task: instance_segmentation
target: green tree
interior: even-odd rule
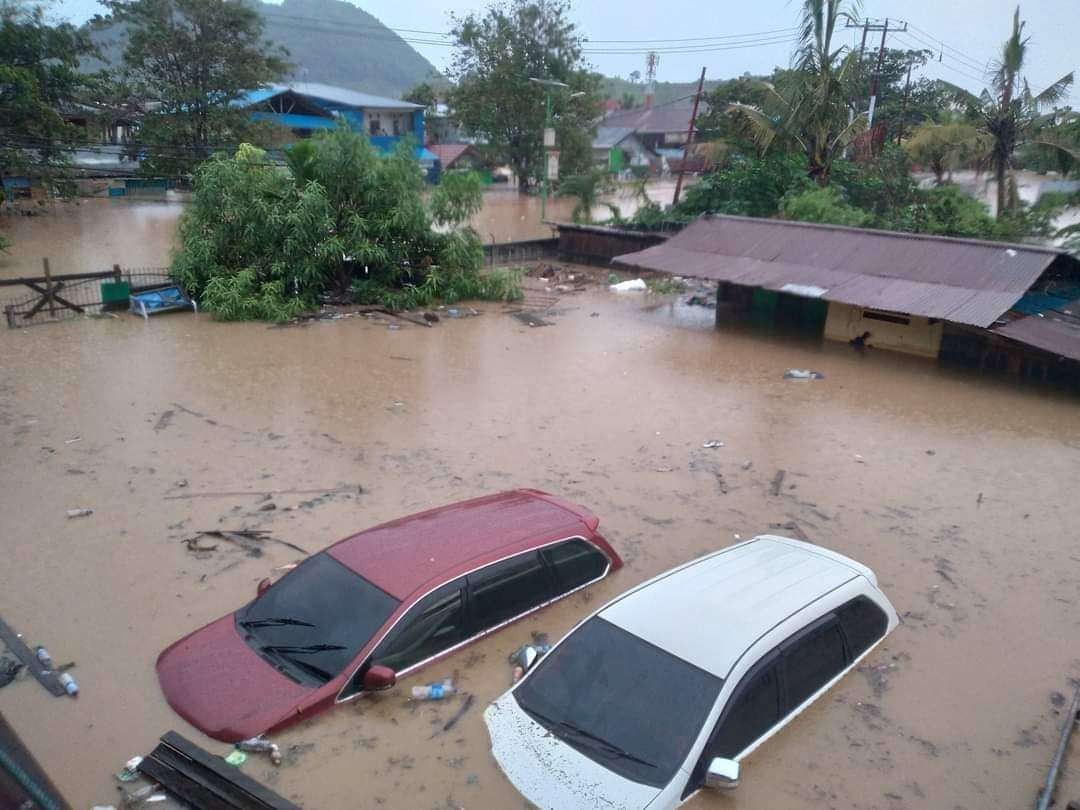
[[[448,73],[455,82],[449,101],[455,116],[467,133],[485,139],[491,156],[510,165],[523,192],[531,181],[540,179],[544,168],[543,143],[546,96],[550,88],[554,124],[560,156],[560,170],[567,175],[584,173],[591,165],[591,141],[599,111],[599,77],[588,70],[582,56],[582,39],[568,18],[569,6],[564,0],[509,0],[505,3],[491,5],[482,15],[453,16],[453,33],[457,49]],[[561,82],[567,88],[551,88],[529,81],[533,78]]]
[[[621,94],[619,102],[620,108],[623,110],[631,110],[638,106],[639,106],[637,97],[633,92],[627,91]]]
[[[0,2],[0,181],[6,174],[27,174],[40,178],[48,185],[62,184],[68,177],[70,142],[79,137],[79,131],[65,121],[61,113],[72,107],[85,91],[86,79],[78,70],[80,57],[92,51],[88,38],[69,24],[51,25],[45,21],[41,8]]]
[[[421,105],[429,109],[433,109],[437,103],[437,97],[434,89],[428,82],[421,82],[413,87],[402,96],[402,100]]]
[[[425,302],[432,294],[507,297],[520,293],[504,276],[477,276],[484,255],[478,235],[462,223],[480,207],[481,182],[467,175],[443,184],[428,200],[414,145],[406,140],[391,156],[381,157],[365,136],[342,126],[289,149],[286,172],[267,160],[265,152],[244,143],[234,156],[214,155],[196,170],[194,198],[179,222],[180,244],[171,272],[210,311],[222,319],[287,319],[317,304],[319,295],[329,290],[342,294],[352,288],[361,301],[399,307]]]
[[[843,46],[833,47],[837,27],[843,19],[853,17],[853,13],[839,0],[804,0],[800,22],[800,38],[792,70],[779,73],[774,83],[767,84],[765,102],[760,108],[744,103],[730,104],[728,109],[743,121],[763,154],[776,148],[798,150],[805,155],[808,174],[820,185],[827,185],[833,163],[865,125],[863,115],[852,115],[848,89],[856,59]]]
[[[263,20],[257,10],[241,0],[105,0],[115,20],[127,24],[128,40],[120,79],[148,103],[148,111],[141,121],[139,136],[145,173],[173,176],[187,175],[220,145],[258,136],[246,113],[235,104],[245,93],[280,79],[288,69],[284,51],[262,38]]]
[[[957,168],[977,162],[979,156],[986,152],[986,146],[976,127],[968,124],[959,123],[939,124],[928,122],[919,126],[903,146],[914,161],[927,167],[934,173],[936,185],[942,185],[947,175]]]
[[[771,217],[777,214],[782,199],[789,193],[798,193],[812,185],[807,174],[805,158],[799,154],[774,151],[762,156],[754,156],[731,161],[723,168],[706,176],[689,188],[676,210],[676,216],[687,218],[704,213],[716,213],[760,217]]]
[[[599,169],[594,169],[586,173],[563,177],[560,182],[559,191],[560,195],[574,198],[577,202],[571,213],[572,220],[577,223],[593,223],[592,211],[600,204],[600,197],[605,193],[612,191],[615,187],[609,173]],[[617,219],[621,215],[617,206],[605,203],[605,205]]]
[[[1038,94],[1032,93],[1023,74],[1030,40],[1022,34],[1026,23],[1020,20],[1018,6],[1014,14],[1012,35],[1002,45],[1002,52],[992,76],[993,94],[985,89],[977,101],[972,97],[981,117],[981,129],[988,136],[989,148],[987,159],[996,180],[996,208],[998,220],[1005,219],[1010,210],[1020,207],[1012,174],[1014,155],[1018,149],[1026,144],[1037,144],[1051,150],[1062,151],[1074,157],[1080,157],[1080,152],[1068,144],[1054,140],[1050,128],[1056,121],[1056,116],[1047,116],[1043,113],[1064,98],[1073,82],[1073,73],[1069,72]]]

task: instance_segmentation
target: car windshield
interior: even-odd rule
[[[397,600],[346,567],[328,554],[323,553],[312,557],[282,578],[279,582],[236,613],[236,628],[249,646],[284,672],[300,682],[322,684],[339,675],[400,604]]]
[[[685,760],[720,692],[722,680],[596,616],[584,624],[546,657],[514,693],[519,706],[567,744],[616,773],[634,781],[660,788],[668,783]]]

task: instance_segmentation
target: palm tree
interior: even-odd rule
[[[841,0],[804,0],[800,24],[800,41],[793,59],[793,69],[782,75],[775,85],[766,82],[766,101],[761,108],[739,103],[729,105],[728,110],[744,122],[750,135],[763,153],[776,146],[798,149],[806,155],[809,175],[821,185],[827,185],[832,164],[865,125],[863,114],[854,114],[846,87],[853,75],[856,57],[843,46],[834,49],[833,40],[838,24],[845,19],[856,19],[859,0],[847,5]]]
[[[1014,14],[1012,35],[1004,43],[1001,57],[992,74],[993,95],[985,89],[978,100],[983,129],[990,139],[988,161],[993,170],[997,185],[997,217],[1001,218],[1006,210],[1015,207],[1017,200],[1012,172],[1014,152],[1021,145],[1032,144],[1080,157],[1075,149],[1054,139],[1050,128],[1059,122],[1060,115],[1042,113],[1047,107],[1051,108],[1065,96],[1073,81],[1073,72],[1067,73],[1040,93],[1033,94],[1021,74],[1027,53],[1029,39],[1023,36],[1024,22],[1020,20],[1018,6]],[[1006,193],[1007,182],[1012,192]]]

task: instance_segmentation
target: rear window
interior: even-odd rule
[[[601,577],[609,564],[607,557],[584,540],[575,539],[544,549],[541,553],[554,572],[559,593],[564,593]]]
[[[564,742],[602,766],[626,778],[655,787],[665,786],[684,762],[719,694],[723,680],[596,616],[576,630],[537,665],[537,669],[513,693],[520,707]]]
[[[875,603],[863,595],[839,608],[836,612],[848,644],[851,658],[855,659],[884,636],[888,623],[887,614]]]

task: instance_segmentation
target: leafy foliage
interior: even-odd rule
[[[429,82],[421,82],[402,95],[402,99],[406,101],[424,106],[425,108],[432,109],[436,106],[437,100],[435,91]]]
[[[610,176],[607,172],[599,169],[593,169],[587,173],[565,177],[560,182],[559,193],[563,196],[575,197],[576,203],[571,213],[571,217],[574,222],[587,224],[593,222],[592,212],[600,202],[601,195],[612,190],[614,185]],[[605,203],[614,215],[618,216],[618,207]]]
[[[497,280],[475,280],[484,255],[478,235],[461,224],[477,208],[478,179],[465,177],[445,187],[427,203],[423,196],[423,178],[411,143],[405,141],[393,155],[382,158],[363,135],[340,126],[288,151],[287,170],[270,163],[262,150],[244,144],[232,158],[217,154],[197,169],[193,201],[180,220],[180,249],[173,259],[172,274],[212,312],[220,318],[283,320],[317,304],[320,294],[332,289],[342,295],[351,288],[365,301],[377,300],[395,307],[410,306],[416,289],[426,288],[431,295],[477,292],[510,294]],[[432,227],[437,218],[444,230],[437,233]]]
[[[759,217],[775,216],[786,193],[796,194],[810,186],[804,156],[797,154],[777,152],[761,157],[744,158],[732,161],[728,166],[707,176],[688,189],[677,210],[679,214],[689,217],[708,212]]]
[[[853,206],[843,198],[835,186],[813,188],[785,199],[780,212],[784,218],[793,220],[858,227],[863,227],[870,224],[872,217],[869,213]]]
[[[68,152],[70,141],[78,137],[79,131],[64,120],[59,112],[78,98],[85,88],[87,79],[78,72],[79,60],[92,49],[88,38],[69,24],[51,25],[46,22],[41,7],[30,8],[3,1],[0,5],[0,176],[23,173],[42,178],[47,184],[63,183],[68,177]]]
[[[544,168],[542,139],[545,120],[546,96],[550,90],[554,126],[560,153],[560,170],[567,175],[581,174],[590,168],[593,122],[599,112],[599,77],[587,70],[582,55],[582,39],[568,18],[569,6],[564,0],[510,0],[506,3],[492,5],[481,15],[454,16],[453,34],[457,49],[448,73],[456,84],[450,94],[450,106],[466,133],[484,139],[492,159],[510,164],[523,191],[530,181],[540,180]],[[561,82],[568,87],[546,87],[529,80],[533,78]]]
[[[978,163],[979,158],[987,152],[987,144],[974,125],[960,123],[923,123],[905,143],[905,148],[913,160],[926,166],[934,173],[937,186],[945,182],[945,176],[960,167]]]
[[[263,38],[263,18],[249,4],[226,0],[106,0],[114,19],[127,25],[128,40],[121,79],[137,97],[156,101],[153,109],[141,120],[139,140],[145,153],[141,170],[152,175],[180,176],[188,174],[219,145],[256,137],[246,112],[234,105],[246,92],[282,78],[288,68],[284,52]]]

